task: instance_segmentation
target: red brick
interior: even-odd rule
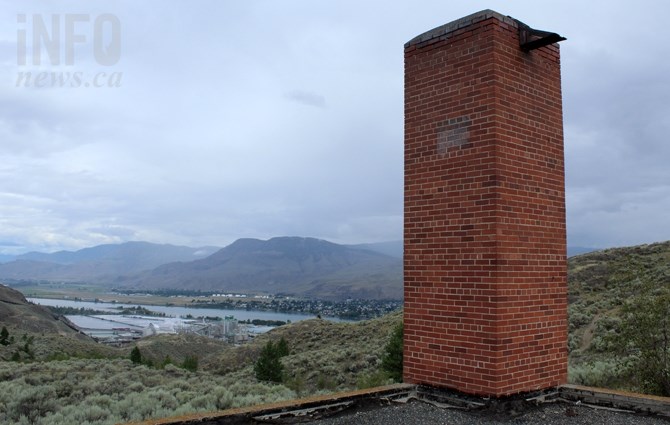
[[[501,396],[555,386],[565,382],[567,374],[567,301],[563,137],[559,47],[553,44],[527,53],[520,50],[516,22],[501,15],[483,13],[475,17],[472,24],[432,39],[405,46],[405,64],[405,381],[447,387],[478,395]]]

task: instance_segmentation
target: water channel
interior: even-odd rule
[[[179,306],[165,306],[140,304],[96,302],[38,298],[26,298],[32,303],[44,306],[66,307],[91,309],[110,313],[110,315],[85,316],[81,315],[67,315],[66,317],[76,325],[92,336],[103,336],[115,329],[120,327],[136,330],[146,328],[151,322],[156,328],[165,330],[171,333],[184,322],[180,319],[189,316],[196,317],[218,317],[223,318],[232,316],[239,321],[253,320],[255,319],[273,321],[295,322],[315,318],[314,315],[294,313],[248,310],[229,309],[199,308]],[[111,316],[124,308],[141,306],[153,312],[164,313],[166,317],[155,317]],[[249,330],[253,333],[261,333],[273,328],[268,326],[256,326]],[[328,320],[338,322],[344,321],[334,317],[323,317]]]

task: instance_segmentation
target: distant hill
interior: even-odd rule
[[[55,263],[39,261],[23,260],[16,260],[6,263],[0,265],[0,279],[55,280],[78,280],[75,275],[83,277],[83,274],[79,271],[71,270],[74,268]]]
[[[365,249],[385,254],[394,257],[402,259],[403,257],[403,240],[393,241],[375,243],[371,243],[352,245],[348,245],[348,247],[359,249]],[[574,246],[567,246],[567,256],[570,257],[599,250],[598,248]]]
[[[122,287],[138,289],[185,289],[280,294],[339,300],[349,298],[386,299],[402,299],[402,260],[369,250],[344,246],[313,238],[287,237],[278,237],[266,241],[254,239],[240,239],[205,259],[189,262],[167,264],[139,275],[117,279],[116,283]]]
[[[54,314],[47,308],[29,303],[21,293],[0,283],[0,327],[5,327],[8,331],[9,337],[8,344],[0,344],[0,361],[14,358],[21,360],[46,360],[55,356],[68,357],[96,358],[105,357],[115,357],[124,354],[116,350],[98,343],[90,337],[78,331],[65,317]]]
[[[618,291],[622,276],[632,273],[642,273],[647,274],[660,284],[670,285],[670,241],[629,247],[613,248],[583,254],[570,258],[568,262],[568,272],[571,294],[580,298],[603,295],[607,292]]]
[[[348,245],[348,247],[358,249],[364,249],[373,251],[377,252],[397,258],[402,259],[403,257],[403,240],[397,241],[392,241],[376,243],[371,243],[352,245]]]
[[[569,342],[571,367],[581,373],[574,373],[576,382],[586,385],[622,385],[628,378],[617,377],[619,373],[611,362],[616,353],[612,353],[605,336],[612,333],[621,319],[621,307],[624,301],[637,294],[640,281],[650,282],[659,289],[670,288],[670,241],[658,243],[629,247],[607,249],[571,257],[568,262],[569,311],[569,325],[570,335]],[[612,381],[602,378],[608,375]]]
[[[132,270],[140,268],[141,270],[174,261],[187,261],[208,256],[217,251],[219,247],[204,247],[196,248],[166,244],[156,244],[138,241],[119,244],[106,244],[74,251],[60,251],[52,253],[31,252],[17,256],[15,260],[27,260],[48,262],[69,265],[101,261],[109,263],[114,262],[121,263]]]
[[[584,247],[574,246],[568,246],[567,249],[567,256],[570,257],[596,251],[600,249],[596,248]]]
[[[0,254],[0,263],[5,263],[11,261],[15,260],[15,256],[10,255]]]
[[[76,251],[61,251],[53,253],[32,252],[17,256],[15,260],[4,264],[0,264],[0,278],[9,279],[80,281],[102,282],[116,279],[119,275],[129,275],[152,269],[162,264],[178,261],[189,261],[205,257],[219,249],[215,247],[208,247],[196,248],[181,246],[152,244],[147,242],[129,242],[121,244],[111,244],[101,245]]]

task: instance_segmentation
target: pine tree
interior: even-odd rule
[[[276,347],[277,354],[280,358],[289,355],[289,347],[287,342],[285,338],[281,336],[281,338],[277,344]]]
[[[7,344],[8,346],[10,342],[9,339],[9,333],[7,329],[3,326],[1,331],[0,332],[0,344],[6,346]]]
[[[171,357],[168,355],[166,355],[163,360],[162,365],[161,363],[161,368],[163,368],[169,364],[171,364],[173,363]]]
[[[398,382],[402,382],[403,368],[403,323],[399,323],[395,328],[390,339],[385,348],[385,352],[382,358],[381,368],[388,373],[389,377]]]
[[[280,357],[276,346],[270,340],[263,348],[259,357],[254,367],[256,378],[260,381],[282,382],[283,366],[280,361]]]
[[[135,364],[141,364],[142,362],[142,356],[140,351],[138,347],[136,345],[131,352],[130,355],[130,360]]]

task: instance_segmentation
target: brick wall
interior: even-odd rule
[[[567,294],[563,144],[559,46],[553,44],[526,53],[520,49],[517,22],[492,11],[482,11],[417,37],[405,46],[405,201],[404,208],[405,332],[404,381],[446,387],[473,394],[501,396],[555,386],[567,382]]]

